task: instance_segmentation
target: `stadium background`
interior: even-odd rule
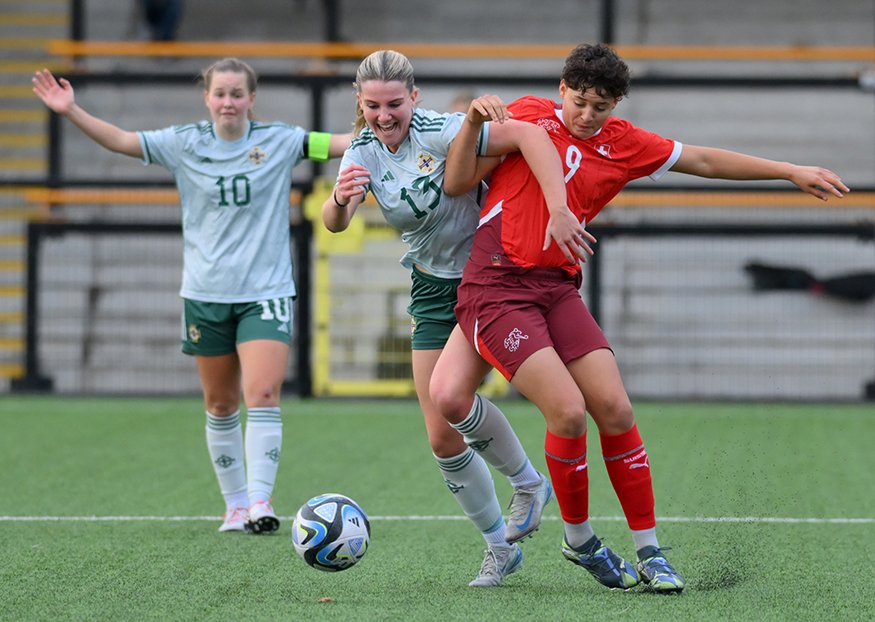
[[[249,60],[262,76],[257,115],[330,131],[346,131],[352,118],[351,82],[357,59],[284,52],[281,45],[249,55],[245,43],[351,42],[410,51],[425,106],[445,110],[459,92],[495,92],[509,101],[525,92],[554,97],[563,55],[579,41],[609,40],[630,61],[634,88],[616,114],[670,138],[832,168],[855,190],[845,200],[824,205],[784,183],[728,184],[672,174],[661,183],[637,182],[601,216],[600,273],[589,275],[584,294],[598,309],[633,396],[681,399],[873,399],[875,388],[875,301],[852,302],[810,291],[755,292],[744,267],[749,261],[804,268],[820,277],[875,272],[875,246],[872,241],[875,177],[875,3],[851,0],[823,3],[785,0],[767,3],[676,0],[507,2],[500,4],[456,0],[425,5],[403,2],[250,2],[220,7],[205,0],[186,0],[175,46],[145,46],[136,54],[122,44],[99,50],[64,46],[64,40],[144,42],[148,37],[134,2],[44,0],[0,3],[4,52],[0,106],[0,239],[2,243],[0,294],[0,387],[18,390],[49,389],[64,393],[197,393],[194,365],[178,351],[180,248],[173,189],[166,171],[102,151],[72,127],[49,116],[29,90],[32,71],[46,65],[71,78],[83,107],[129,130],[154,128],[205,117],[194,76],[214,58],[233,53]],[[397,264],[402,246],[372,209],[356,231],[328,237],[316,221],[310,241],[305,221],[336,170],[336,164],[298,168],[291,215],[308,253],[297,264],[306,289],[297,311],[304,320],[289,372],[291,389],[321,395],[412,395],[405,345],[407,273]],[[199,56],[184,46],[194,41],[210,43]],[[504,393],[507,386],[490,380],[489,391]]]

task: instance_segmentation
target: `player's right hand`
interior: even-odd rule
[[[48,69],[42,69],[37,71],[32,79],[33,89],[34,93],[39,97],[48,108],[57,113],[62,114],[66,114],[72,107],[74,103],[74,92],[72,87],[67,79],[61,78],[59,82]]]
[[[512,118],[513,114],[509,111],[504,103],[498,96],[492,95],[483,95],[472,100],[467,113],[468,120],[476,124],[481,124],[486,121],[493,121],[501,123],[508,119]]]
[[[356,164],[351,164],[339,173],[335,189],[335,196],[344,204],[348,204],[351,199],[355,197],[363,198],[365,192],[365,188],[370,182],[370,173],[368,169],[363,166]]]

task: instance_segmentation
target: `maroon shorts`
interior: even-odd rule
[[[458,289],[458,303],[455,309],[459,326],[481,356],[510,380],[524,361],[534,353],[546,347],[554,348],[563,362],[567,363],[600,348],[610,348],[608,341],[583,302],[574,281],[569,278],[540,276],[536,277],[508,274],[487,283],[463,282]]]

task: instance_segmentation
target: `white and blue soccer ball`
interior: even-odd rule
[[[314,497],[301,506],[296,515],[292,525],[292,539],[295,550],[308,565],[319,570],[330,572],[336,572],[348,569],[362,559],[368,549],[370,538],[370,525],[366,514],[354,500],[342,494],[330,493]]]

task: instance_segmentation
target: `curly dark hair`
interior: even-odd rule
[[[569,88],[579,91],[594,90],[599,96],[619,99],[627,94],[630,84],[630,75],[629,68],[613,49],[605,44],[579,44],[566,58],[561,77]]]

